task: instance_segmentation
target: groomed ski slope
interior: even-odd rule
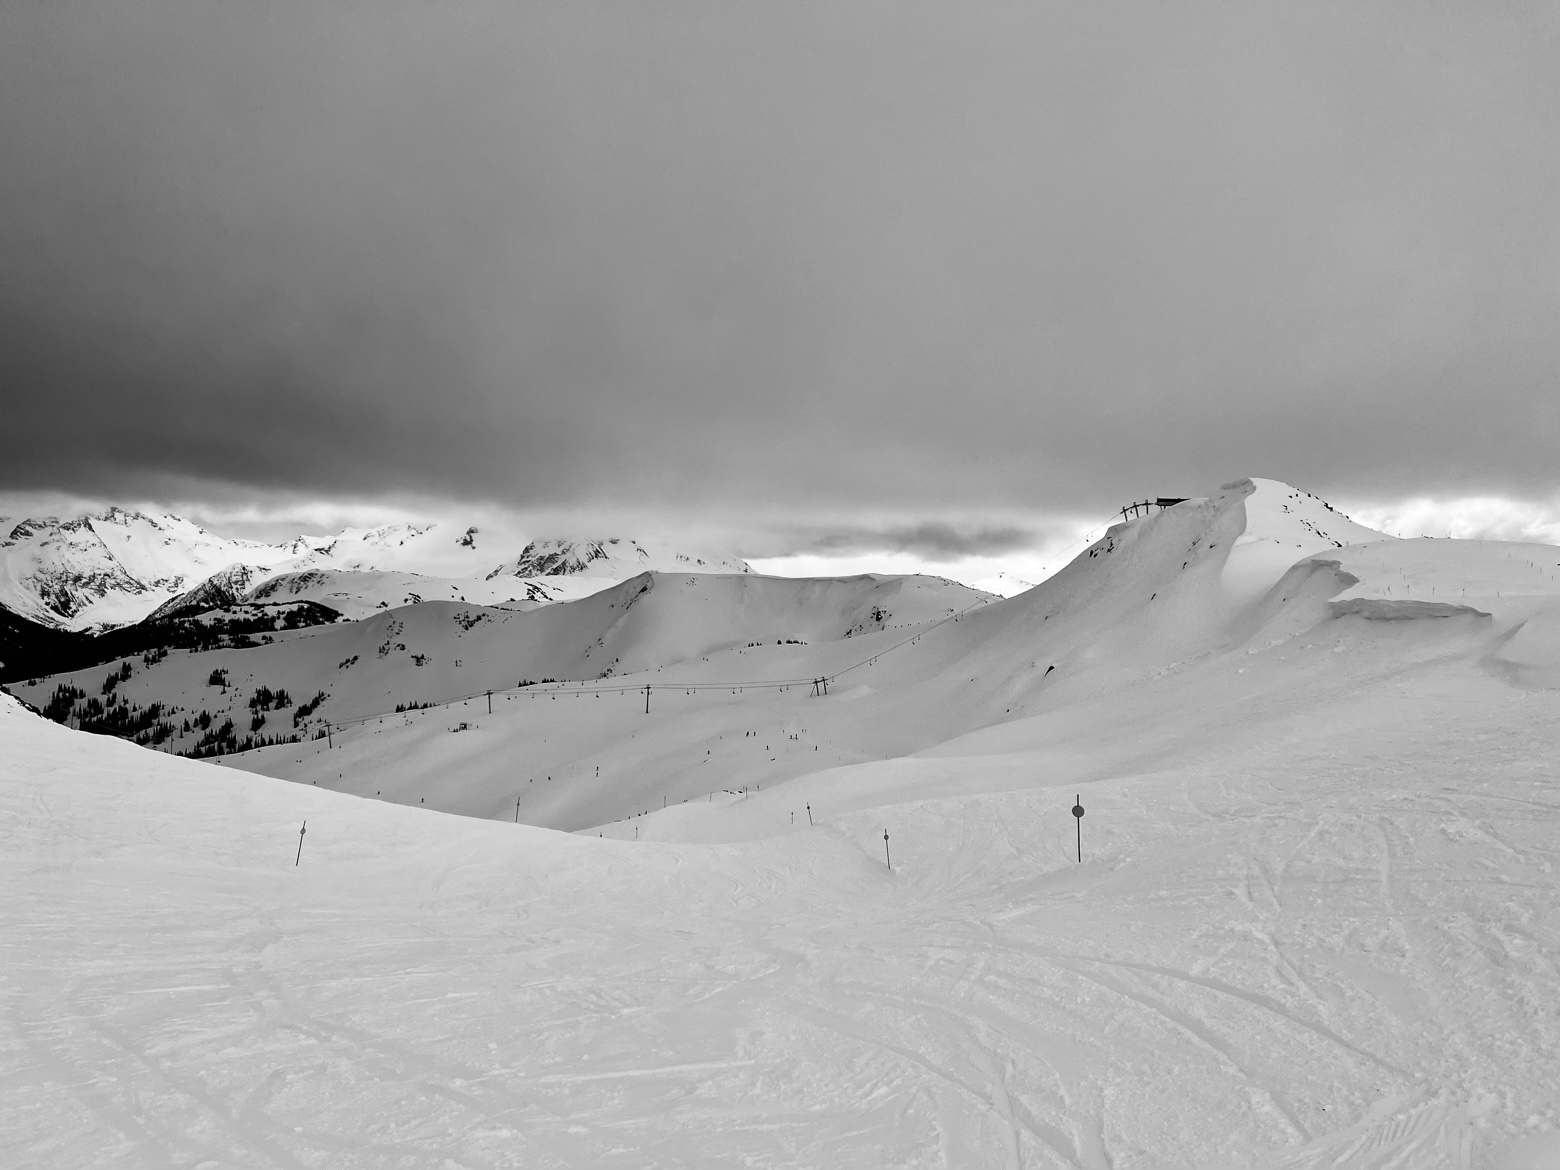
[[[1301,563],[1258,589],[1242,557],[1216,557],[1151,600],[1138,598],[1155,540],[1181,537],[1166,524],[1116,532],[1112,547],[1139,561],[1005,614],[993,605],[927,636],[870,682],[811,705],[883,720],[895,687],[915,718],[940,672],[982,701],[1029,705],[908,756],[863,761],[602,826],[600,837],[442,815],[166,757],[50,725],[0,697],[0,876],[5,1015],[0,1017],[0,1164],[31,1166],[888,1166],[1152,1168],[1530,1168],[1560,1165],[1560,789],[1560,623],[1544,547],[1396,541],[1296,551]],[[1268,555],[1277,538],[1249,530],[1239,492],[1208,507],[1204,540]],[[1021,673],[1016,651],[1055,621],[1062,683]],[[1143,615],[1170,594],[1174,630]],[[1069,808],[1082,793],[1082,864]]]

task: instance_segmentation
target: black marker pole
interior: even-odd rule
[[[306,831],[306,819],[300,830],[300,839],[297,854],[295,858],[295,868],[301,863],[301,849],[303,842],[303,838]]]
[[[891,872],[892,867],[891,862],[891,856],[889,852],[889,834],[886,829],[884,833],[885,851],[885,856],[888,868]]]
[[[814,824],[810,807],[810,801],[806,805],[806,809],[810,827]]]
[[[1081,865],[1081,819],[1085,815],[1085,811],[1081,804],[1081,793],[1074,798],[1076,802],[1071,811],[1074,817],[1077,828],[1077,839],[1078,861]]]

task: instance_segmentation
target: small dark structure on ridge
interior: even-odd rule
[[[1155,499],[1132,503],[1120,509],[1124,521],[1129,518],[1135,518],[1141,514],[1146,515],[1151,508],[1157,507],[1162,510],[1184,502],[1185,498],[1158,497]]]

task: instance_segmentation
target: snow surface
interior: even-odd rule
[[[649,716],[633,694],[520,696],[482,712],[433,711],[350,729],[333,750],[314,743],[198,765],[47,724],[0,697],[0,865],[3,869],[0,1165],[572,1166],[1000,1166],[1100,1168],[1528,1168],[1560,1165],[1560,799],[1554,768],[1560,743],[1560,549],[1437,540],[1334,544],[1266,499],[1281,485],[1248,482],[1121,526],[1040,588],[944,622],[809,645],[731,649],[630,677],[687,685],[655,690]],[[804,690],[693,690],[699,677],[809,666],[840,672],[827,698]],[[324,790],[331,772],[340,787],[420,783],[430,806],[489,801],[488,822]],[[1259,595],[1238,548],[1300,544]],[[293,784],[233,768],[285,755],[313,768]],[[706,796],[651,804],[658,787],[703,771]],[[511,822],[517,797],[527,818],[598,822],[573,836]],[[494,778],[470,770],[495,756],[507,765],[506,816]],[[574,771],[522,784],[547,751]],[[640,644],[677,643],[645,621]]]

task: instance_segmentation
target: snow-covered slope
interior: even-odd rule
[[[491,582],[477,578],[444,578],[411,573],[366,570],[348,571],[313,569],[273,575],[250,590],[244,600],[263,603],[285,600],[312,600],[333,607],[351,619],[358,619],[382,610],[434,600],[458,601],[523,609],[589,595],[611,584],[609,580],[569,578],[543,580],[506,578]]]
[[[61,521],[51,518],[0,522],[0,605],[42,624],[78,630],[132,623],[160,610],[167,614],[187,612],[210,597],[217,605],[239,600],[238,585],[251,590],[276,576],[304,574],[283,586],[303,598],[332,604],[352,616],[388,605],[404,604],[408,595],[497,603],[515,601],[540,603],[583,596],[649,569],[748,572],[747,564],[733,557],[687,553],[628,540],[532,542],[518,558],[475,526],[444,523],[396,524],[269,544],[219,537],[178,516],[111,510]]]
[[[1386,654],[1390,667],[1456,654],[1523,678],[1545,678],[1546,626],[1560,615],[1560,584],[1531,566],[1560,557],[1544,546],[1390,540],[1338,547],[1347,532],[1296,512],[1283,485],[1242,481],[1216,494],[1117,526],[1064,570],[1024,595],[975,607],[956,619],[854,634],[790,644],[777,622],[754,647],[676,633],[680,620],[702,620],[694,608],[656,609],[680,594],[658,586],[643,603],[611,593],[559,612],[509,616],[508,630],[532,630],[523,657],[500,617],[461,638],[490,649],[498,662],[538,663],[524,678],[589,678],[608,665],[622,690],[532,688],[495,698],[491,717],[482,699],[352,729],[329,752],[317,744],[265,749],[236,762],[272,774],[479,816],[512,816],[518,794],[521,819],[572,830],[726,787],[767,786],[826,766],[905,756],[972,734],[1021,744],[1039,728],[1088,729],[1100,742],[1068,766],[1098,776],[1123,765],[1112,704],[1131,703],[1183,712],[1163,732],[1193,743],[1208,730],[1195,702],[1207,672],[1244,679],[1245,659],[1266,656],[1296,664],[1278,680],[1305,693],[1359,647]],[[469,666],[438,676],[432,661],[418,672],[389,663],[364,674],[361,692],[332,687],[334,719],[484,690]],[[830,678],[829,697],[816,700],[805,683],[788,691],[759,689],[749,683]],[[594,616],[556,644],[540,636],[572,614]],[[630,623],[599,635],[617,610],[590,610],[626,602]],[[433,642],[436,623],[454,620],[429,609],[419,642]],[[653,686],[653,721],[644,723],[642,685]],[[351,631],[333,628],[311,635],[333,645]],[[514,792],[516,759],[535,783]],[[1427,549],[1432,559],[1415,570],[1398,563]],[[599,769],[615,782],[605,789],[582,783]],[[1423,596],[1456,608],[1400,607]],[[449,727],[476,716],[472,733],[451,737]],[[1294,555],[1287,567],[1271,551],[1286,544]],[[1255,567],[1266,563],[1269,577],[1259,593]],[[248,667],[257,683],[275,686],[265,671]],[[1364,611],[1348,609],[1353,597],[1371,601]]]
[[[276,633],[268,645],[171,655],[153,661],[125,659],[122,679],[104,684],[120,663],[45,677],[12,689],[42,708],[61,686],[83,692],[77,707],[104,694],[133,711],[159,707],[178,733],[158,741],[169,750],[188,751],[215,722],[232,719],[239,735],[291,735],[406,704],[439,703],[486,690],[509,691],[523,680],[602,679],[632,672],[655,671],[726,652],[741,663],[763,664],[773,651],[805,652],[810,644],[837,640],[849,645],[909,633],[992,598],[941,578],[864,576],[831,580],[774,578],[753,574],[644,574],[580,600],[521,611],[428,600],[336,626]],[[287,692],[293,701],[257,723],[250,703],[260,688]],[[296,720],[297,705],[324,694],[307,721]],[[263,599],[269,604],[301,598],[279,592]],[[208,681],[219,671],[230,680],[223,686]],[[210,718],[186,729],[184,723],[205,713]]]
[[[1559,875],[1560,549],[1484,542],[1348,540],[1268,484],[1248,482],[1116,528],[1055,579],[952,620],[813,643],[734,647],[626,678],[655,685],[653,697],[568,688],[372,721],[325,740],[197,765],[41,722],[0,698],[0,961],[7,1011],[0,1015],[0,1165],[1031,1167],[1077,1170],[1528,1170],[1560,1164]],[[673,588],[661,577],[592,653],[687,651],[688,613],[766,594]],[[830,694],[693,684],[832,672]],[[506,616],[558,622],[622,596]],[[573,837],[508,821],[596,824]],[[238,763],[293,773],[296,785],[236,771]],[[498,616],[464,631],[481,647]],[[375,622],[462,608],[424,605]],[[424,805],[493,819],[427,815]]]

